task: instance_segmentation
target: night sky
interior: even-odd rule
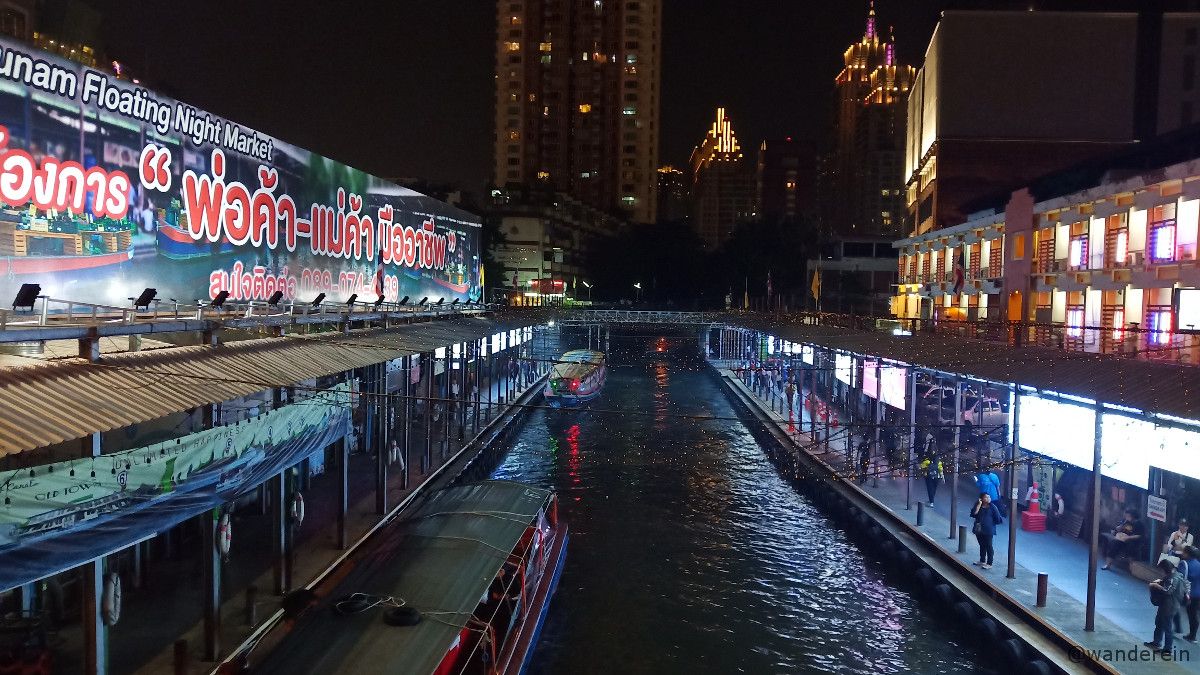
[[[221,1],[205,3],[90,0],[104,15],[103,34],[106,50],[169,95],[381,176],[451,181],[473,191],[481,190],[491,176],[495,1],[491,0],[418,0],[332,3],[296,0]],[[718,104],[727,107],[744,148],[753,149],[764,138],[789,136],[818,140],[829,122],[832,87],[845,48],[864,33],[867,0],[664,0],[661,162],[682,163],[707,129]],[[901,61],[918,65],[940,11],[948,6],[1013,6],[1012,1],[878,0],[880,30],[894,24]]]

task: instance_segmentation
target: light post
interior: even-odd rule
[[[640,282],[638,282],[633,284],[633,287],[637,290],[636,297],[636,302],[640,303],[640,296],[641,286]]]
[[[588,292],[589,300],[589,305],[592,301],[592,284],[586,281],[582,281],[583,285],[587,288]]]

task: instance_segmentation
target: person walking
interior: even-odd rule
[[[997,527],[1003,522],[1003,516],[989,494],[984,491],[979,497],[970,514],[975,521],[973,530],[979,544],[980,552],[980,560],[974,564],[988,570],[992,567],[994,557],[993,540]]]
[[[871,457],[870,443],[864,439],[858,447],[858,459],[859,469],[858,482],[861,486],[865,481],[870,469]]]
[[[927,453],[925,458],[920,462],[919,467],[925,477],[928,499],[928,506],[933,508],[937,491],[941,481],[944,480],[943,467],[939,459],[931,453]]]
[[[1173,563],[1165,559],[1159,562],[1158,567],[1163,576],[1149,584],[1151,603],[1157,606],[1155,619],[1153,639],[1143,644],[1154,649],[1161,649],[1164,654],[1172,653],[1174,637],[1172,622],[1184,598],[1184,588],[1186,581]]]
[[[981,469],[975,477],[975,482],[980,492],[988,495],[993,503],[998,503],[1000,499],[1000,484],[999,477],[994,473]]]

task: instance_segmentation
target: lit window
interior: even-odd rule
[[[516,141],[520,139],[520,132],[516,130],[510,130],[508,133],[508,138],[512,141]]]
[[[515,52],[520,50],[520,43],[513,41],[506,43],[507,50],[511,52]]]
[[[1158,345],[1167,344],[1170,342],[1171,334],[1172,313],[1170,309],[1150,310],[1148,313],[1150,333],[1150,343]]]
[[[637,111],[636,106],[624,106],[622,113],[624,115],[636,115]]]
[[[537,174],[537,178],[540,180],[549,180],[550,176],[549,172],[545,171],[539,171]]]
[[[1112,323],[1113,323],[1112,339],[1115,341],[1124,341],[1124,325],[1125,321],[1123,309],[1116,309],[1113,313]]]
[[[635,64],[637,61],[637,54],[628,54],[626,57],[626,64]]]
[[[523,20],[518,16],[510,16],[510,25],[521,25]]]
[[[1072,307],[1067,309],[1067,334],[1069,337],[1078,338],[1082,337],[1083,333],[1084,311],[1084,307]]]
[[[589,60],[590,56],[590,55],[587,51],[583,52],[582,51],[581,60],[585,61]]]
[[[1150,247],[1152,260],[1157,262],[1172,261],[1175,257],[1175,220],[1168,220],[1153,225],[1150,234]]]
[[[1088,249],[1086,237],[1077,237],[1070,240],[1069,247],[1069,265],[1073,268],[1086,268]]]
[[[636,201],[636,197],[630,195],[626,195],[621,198],[622,203],[627,206],[633,206]]]
[[[583,103],[578,105],[578,109],[580,113],[585,114],[590,113],[592,109],[591,103]]]
[[[1128,258],[1128,254],[1127,250],[1128,244],[1128,230],[1120,230],[1116,236],[1114,246],[1114,260],[1117,266],[1124,266]]]
[[[581,172],[580,177],[585,179],[591,177],[591,173],[589,172]]]
[[[543,64],[547,64],[551,63],[551,54],[542,54],[539,61]]]
[[[796,185],[795,181],[789,181],[791,180],[787,181],[786,181],[785,185],[786,189],[791,190],[795,189]]]
[[[544,52],[550,52],[552,49],[552,42],[543,42],[539,44],[539,51]]]

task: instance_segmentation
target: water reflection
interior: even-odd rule
[[[778,477],[747,430],[735,421],[680,419],[680,415],[734,416],[716,381],[698,366],[660,360],[613,366],[605,392],[589,409],[577,411],[536,411],[495,475],[557,488],[563,498],[562,511],[573,530],[567,565],[531,668],[536,673],[758,673],[820,671],[864,673],[977,673],[976,654],[932,618],[907,594],[889,587],[881,572],[815,508]],[[652,412],[654,416],[613,414],[612,410]]]

